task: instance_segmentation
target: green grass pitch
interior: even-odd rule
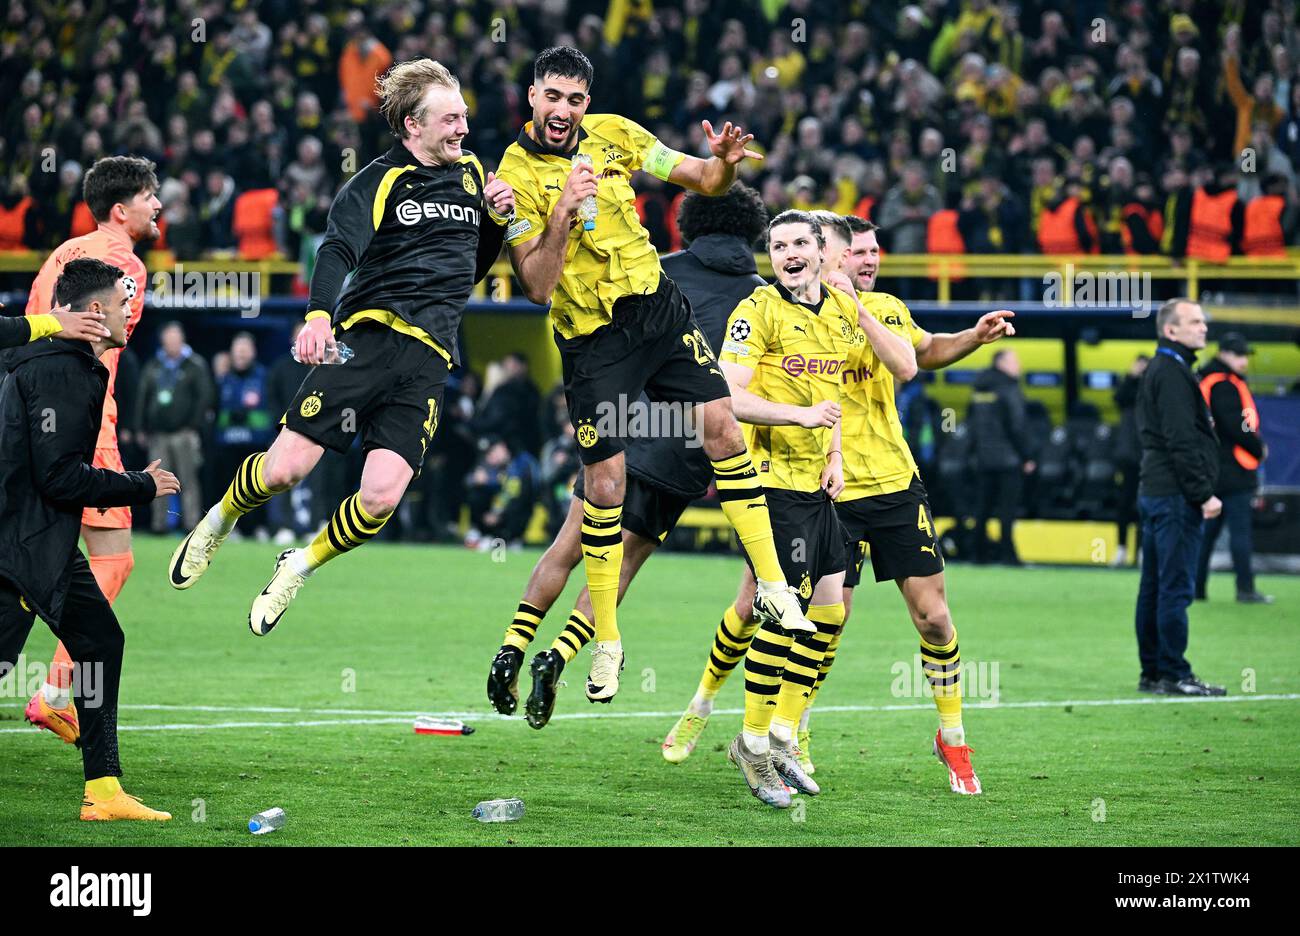
[[[255,639],[245,625],[249,601],[269,577],[276,547],[248,542],[227,544],[205,579],[189,592],[174,592],[163,579],[174,540],[140,538],[135,571],[118,606],[127,638],[120,740],[127,789],[177,817],[170,824],[79,823],[80,756],[51,735],[24,730],[22,689],[0,682],[0,844],[523,844],[937,844],[984,845],[1297,844],[1300,807],[1300,645],[1295,640],[1300,579],[1264,576],[1259,584],[1280,599],[1273,607],[1238,607],[1226,575],[1211,582],[1213,602],[1193,608],[1191,657],[1201,677],[1229,685],[1234,701],[1135,704],[1137,671],[1132,625],[1134,571],[951,567],[947,583],[968,674],[981,673],[990,692],[996,664],[999,707],[967,706],[966,725],[985,795],[954,796],[929,746],[937,723],[931,703],[910,685],[916,636],[893,585],[862,587],[834,670],[812,721],[821,795],[784,812],[753,800],[722,752],[740,726],[741,679],[732,677],[696,754],[680,767],[663,762],[657,746],[695,688],[716,621],[740,578],[738,559],[664,554],[649,561],[620,615],[628,661],[622,690],[611,706],[593,706],[582,697],[586,653],[569,668],[554,720],[543,732],[490,715],[484,691],[487,668],[537,553],[509,552],[502,560],[454,548],[373,544],[329,566],[308,584],[273,636]],[[420,712],[470,712],[477,732],[465,738],[416,736],[410,722]],[[523,798],[527,815],[517,823],[484,825],[469,817],[476,801],[509,795]],[[248,816],[275,805],[287,810],[287,827],[264,838],[246,832]],[[583,577],[578,569],[563,600],[541,627],[546,645],[562,625]],[[39,622],[26,650],[32,660],[46,662],[54,640]]]

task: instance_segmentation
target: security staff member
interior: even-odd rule
[[[1215,494],[1223,503],[1222,513],[1207,522],[1197,570],[1196,599],[1205,600],[1210,558],[1225,522],[1228,528],[1238,603],[1269,604],[1273,598],[1256,592],[1251,560],[1252,549],[1251,502],[1258,485],[1257,471],[1267,452],[1259,433],[1259,414],[1245,380],[1251,350],[1241,333],[1228,333],[1219,341],[1219,353],[1201,370],[1200,389],[1211,413],[1219,446],[1219,474]]]

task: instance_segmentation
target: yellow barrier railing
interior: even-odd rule
[[[1234,257],[1224,263],[1211,263],[1194,259],[1178,260],[1163,256],[990,254],[952,255],[928,254],[891,254],[881,260],[884,276],[929,279],[936,281],[938,301],[943,305],[951,301],[952,283],[971,278],[1000,279],[1039,279],[1056,274],[1064,284],[1081,274],[1126,274],[1147,275],[1153,280],[1185,281],[1184,295],[1197,300],[1204,280],[1300,280],[1300,251],[1291,248],[1286,258]],[[301,263],[282,259],[254,261],[233,258],[183,261],[185,272],[255,272],[267,276],[292,276],[301,273]],[[500,259],[492,266],[488,280],[477,288],[476,295],[504,301],[513,297],[513,273],[508,260]],[[34,251],[0,252],[0,273],[36,273],[45,255]],[[147,268],[156,271],[168,271],[178,263],[168,251],[154,251],[147,258]],[[771,277],[772,271],[768,255],[762,252],[755,257],[760,275]]]

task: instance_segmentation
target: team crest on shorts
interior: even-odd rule
[[[751,332],[751,328],[750,323],[743,317],[734,320],[731,324],[729,331],[729,337],[736,341],[743,341],[748,338]]]
[[[576,437],[579,444],[584,448],[590,448],[596,444],[599,440],[599,434],[596,428],[588,422],[578,425],[576,432]]]
[[[300,415],[305,418],[312,418],[320,412],[323,404],[320,395],[312,394],[305,399],[301,405],[300,410]]]
[[[809,572],[804,571],[798,590],[800,597],[806,600],[810,599],[813,593],[813,588]]]
[[[477,186],[471,172],[468,171],[463,174],[462,179],[463,186],[466,192],[471,196],[476,195],[478,191]]]

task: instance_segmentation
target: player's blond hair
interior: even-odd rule
[[[405,140],[409,135],[404,121],[408,116],[418,123],[423,119],[425,107],[424,99],[429,87],[435,85],[455,91],[460,91],[460,83],[443,64],[427,58],[423,58],[396,64],[378,78],[376,83],[380,101],[380,111],[388,123],[394,135]]]

